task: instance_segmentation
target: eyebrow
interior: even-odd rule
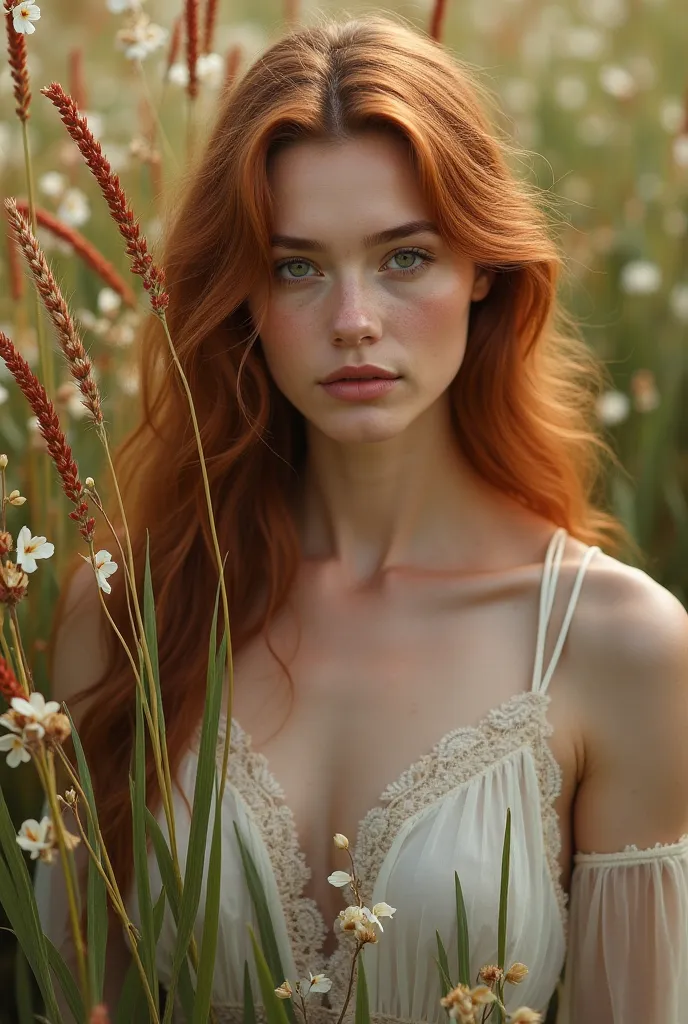
[[[415,220],[363,237],[364,248],[369,249],[389,242],[398,239],[425,232],[433,233],[439,236],[440,233],[436,224],[428,220]],[[270,242],[272,247],[287,248],[296,248],[322,252],[326,250],[326,246],[317,240],[277,234],[272,236]]]

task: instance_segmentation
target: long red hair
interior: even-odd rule
[[[345,22],[329,21],[293,32],[272,45],[224,95],[208,140],[176,191],[162,254],[171,297],[167,315],[171,334],[194,397],[207,461],[221,552],[225,556],[234,653],[267,627],[287,599],[299,565],[299,542],[292,517],[293,499],[307,451],[303,418],[273,385],[245,299],[258,282],[271,279],[269,161],[277,148],[304,140],[345,140],[367,129],[387,130],[406,141],[421,186],[446,241],[479,265],[495,269],[497,276],[487,299],[473,307],[464,362],[451,388],[457,445],[481,477],[586,543],[603,545],[613,553],[632,542],[622,525],[603,509],[599,487],[606,458],[619,463],[599,432],[594,402],[606,382],[606,371],[562,311],[555,295],[562,261],[552,237],[544,202],[535,188],[520,181],[508,165],[514,151],[487,117],[491,98],[467,68],[440,45],[396,18],[373,15]],[[195,442],[186,399],[170,361],[160,322],[151,316],[141,336],[141,419],[117,452],[116,464],[133,539],[139,583],[142,579],[147,529],[157,607],[161,680],[170,762],[174,773],[202,714],[209,631],[216,588],[216,573]],[[133,875],[128,770],[134,719],[134,683],[126,655],[110,630],[109,660],[100,682],[81,696],[98,694],[84,716],[80,734],[93,775],[105,841],[121,886],[128,887]],[[123,635],[130,637],[124,587],[114,585],[108,606]],[[160,798],[153,767],[149,762],[148,801],[154,809]]]

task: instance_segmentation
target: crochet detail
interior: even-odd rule
[[[547,863],[566,937],[568,921],[567,896],[561,884],[559,862],[561,838],[554,804],[562,789],[562,772],[545,739],[554,731],[545,714],[550,700],[549,694],[532,691],[517,694],[489,713],[475,726],[461,726],[447,733],[427,754],[423,755],[382,792],[378,802],[361,820],[352,850],[365,904],[371,906],[373,887],[397,833],[407,821],[451,791],[474,780],[523,749],[529,749],[534,759],[540,795],[543,836]],[[340,1008],[345,997],[352,950],[351,936],[336,927],[337,947],[328,959],[322,951],[328,929],[316,901],[302,894],[312,874],[298,841],[294,817],[264,755],[252,750],[250,736],[232,719],[228,779],[247,804],[266,844],[282,905],[298,977],[307,977],[309,970],[324,972],[333,982],[326,1003]],[[353,893],[347,887],[341,891],[345,902],[354,903]],[[220,740],[224,742],[224,727],[221,722]],[[223,742],[218,743],[218,765]]]
[[[677,841],[666,843],[656,843],[653,847],[645,848],[640,848],[633,844],[629,844],[621,851],[605,853],[587,852],[579,852],[574,855],[574,863],[588,866],[610,864],[643,864],[659,859],[667,859],[688,855],[688,833],[684,833]]]

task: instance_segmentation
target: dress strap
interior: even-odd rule
[[[541,583],[537,641],[532,686],[532,692],[546,693],[548,687],[563,648],[581,588],[587,567],[595,553],[601,549],[597,546],[590,546],[585,553],[578,570],[574,583],[571,596],[547,672],[543,679],[542,674],[546,634],[552,611],[560,567],[568,534],[564,528],[560,527],[555,532],[547,548]]]

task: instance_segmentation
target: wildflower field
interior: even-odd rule
[[[435,7],[430,1],[384,6],[301,2],[240,4],[209,0],[41,0],[38,5],[3,0],[7,46],[0,72],[0,174],[3,198],[17,200],[6,212],[0,262],[0,327],[41,380],[57,412],[83,478],[106,479],[105,457],[86,407],[55,341],[53,325],[40,305],[12,231],[13,218],[35,214],[36,233],[90,358],[103,402],[102,412],[113,449],[134,421],[138,403],[137,338],[151,305],[102,196],[77,147],[63,128],[55,82],[74,99],[131,202],[154,253],[169,213],[167,198],[211,121],[219,95],[286,27],[315,20],[322,13],[354,15],[371,9],[393,11],[439,37],[454,53],[478,69],[498,104],[500,128],[524,148],[518,171],[543,189],[568,270],[562,293],[584,336],[608,366],[608,385],[597,410],[620,464],[609,469],[603,498],[628,527],[646,558],[642,567],[688,606],[688,62],[688,19],[684,0],[471,0]],[[0,453],[7,456],[6,529],[43,559],[26,599],[16,608],[36,687],[50,695],[44,653],[63,569],[82,545],[27,400],[0,359]],[[0,1022],[32,1019],[26,1015],[27,970],[6,930],[0,934]],[[15,822],[40,816],[42,793],[30,765],[17,774],[10,752],[0,760],[0,784]],[[19,71],[18,20],[28,78]]]

